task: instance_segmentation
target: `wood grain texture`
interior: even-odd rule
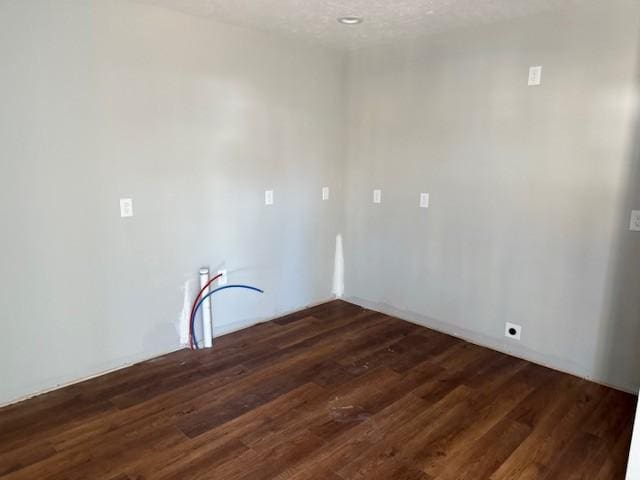
[[[210,351],[180,351],[1,409],[0,414],[0,479],[113,480],[215,479],[220,480],[308,480],[391,479],[398,480],[623,479],[635,405],[633,396],[471,344],[452,337],[337,300],[217,339]]]

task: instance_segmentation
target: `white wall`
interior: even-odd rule
[[[601,7],[576,9],[444,34],[389,47],[370,48],[353,53],[350,65],[350,116],[346,232],[346,296],[361,304],[376,308],[574,373],[637,392],[640,379],[640,234],[628,232],[630,209],[640,207],[640,126],[638,122],[638,78],[640,2],[619,0],[600,3]],[[505,321],[523,325],[522,341],[516,344],[503,338]],[[543,85],[527,87],[528,68],[543,65]],[[418,209],[419,192],[431,193],[431,209]],[[383,189],[383,204],[374,206],[371,199],[373,188]]]
[[[117,0],[90,2],[79,0],[0,1],[0,216],[2,220],[0,296],[0,403],[180,347],[177,330],[186,296],[194,294],[199,266],[227,267],[230,281],[246,282],[266,289],[264,297],[245,292],[226,292],[215,299],[216,331],[228,330],[331,298],[335,237],[339,230],[343,152],[344,58],[342,54],[156,8]],[[135,218],[124,220],[119,218],[119,197],[133,197]],[[276,205],[264,207],[264,189],[274,188]],[[321,202],[321,186],[332,186],[332,201]]]
[[[448,33],[398,45],[358,50],[348,61],[342,53],[125,1],[7,0],[0,2],[0,215],[2,219],[0,297],[0,404],[179,347],[178,326],[202,265],[228,268],[231,280],[264,287],[265,296],[235,291],[215,299],[216,332],[226,331],[330,298],[336,234],[344,234],[347,298],[493,347],[627,389],[640,386],[640,237],[627,231],[630,209],[640,207],[640,130],[638,122],[638,40],[640,5],[630,0]],[[502,335],[505,320],[524,325],[522,343],[507,343]],[[528,89],[526,78],[529,65],[544,65],[543,86]],[[119,197],[133,197],[136,217],[122,221],[117,210]],[[276,206],[263,206],[264,189],[275,188]],[[422,190],[431,193],[431,209],[416,207]],[[383,204],[372,206],[371,189],[383,188]],[[321,186],[332,186],[331,201],[320,202]]]

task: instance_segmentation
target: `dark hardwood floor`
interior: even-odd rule
[[[0,410],[0,479],[71,480],[213,479],[217,480],[308,479],[337,480],[571,479],[608,480],[623,479],[631,433],[635,397],[380,314],[337,301],[217,339],[211,351],[184,350],[17,404]]]

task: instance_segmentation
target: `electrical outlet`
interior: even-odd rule
[[[217,280],[217,284],[220,286],[226,285],[228,282],[227,274],[227,270],[225,269],[223,270],[218,270],[217,274],[221,274],[222,276]]]
[[[324,201],[329,200],[330,192],[330,191],[329,187],[323,187],[322,190],[322,200]]]
[[[382,203],[381,202],[381,199],[382,191],[378,189],[377,189],[373,191],[373,203],[378,204]]]
[[[541,85],[542,71],[542,66],[532,66],[534,67],[530,67],[529,71],[528,84],[530,86],[537,86]]]
[[[419,204],[421,208],[429,208],[429,199],[430,201],[429,193],[421,193],[420,196],[420,202]]]
[[[122,218],[131,217],[133,216],[133,206],[132,199],[130,198],[121,198],[120,201],[120,215]]]
[[[505,325],[505,336],[512,339],[517,340],[519,341],[521,338],[522,326],[507,322]]]
[[[274,194],[273,190],[266,190],[265,193],[265,205],[273,205],[274,203]]]
[[[640,231],[640,210],[634,210],[631,215],[630,230],[633,231]]]

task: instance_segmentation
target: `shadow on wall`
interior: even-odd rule
[[[627,166],[623,173],[625,178],[621,179],[622,188],[618,199],[620,218],[613,242],[613,249],[610,256],[603,306],[601,317],[600,338],[596,360],[595,370],[600,378],[606,378],[615,385],[632,387],[637,391],[640,386],[640,232],[629,231],[630,211],[640,209],[640,111],[640,57],[638,61],[635,89],[631,98],[635,103],[633,129],[629,136],[630,140],[627,156]]]

